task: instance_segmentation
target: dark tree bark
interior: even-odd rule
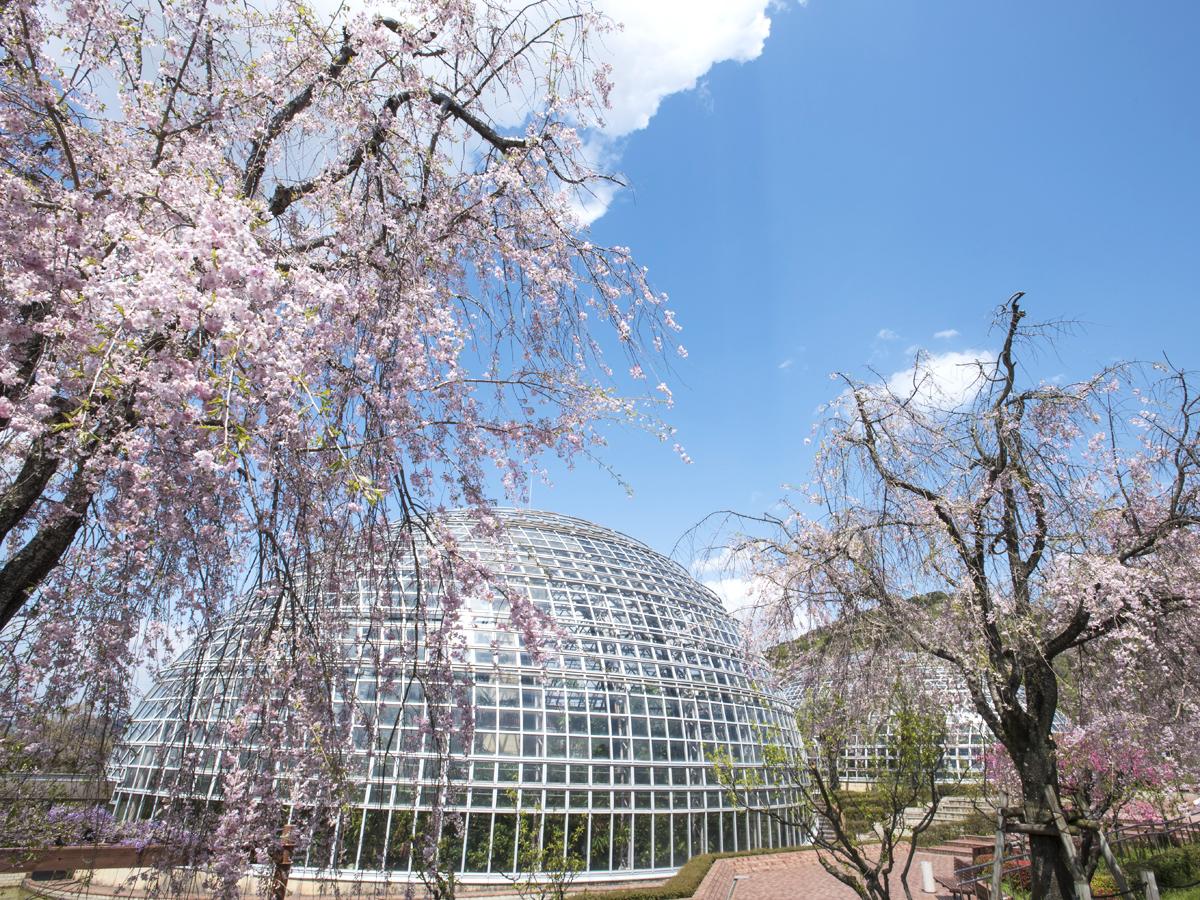
[[[0,632],[21,612],[25,604],[61,559],[71,545],[84,522],[92,498],[84,463],[79,463],[60,505],[0,570]]]

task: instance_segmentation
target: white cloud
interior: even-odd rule
[[[647,127],[663,101],[672,94],[698,89],[698,96],[707,111],[713,112],[713,101],[704,77],[716,64],[727,61],[748,62],[761,55],[772,24],[767,11],[784,7],[778,0],[595,0],[596,8],[620,27],[596,39],[590,49],[592,65],[611,65],[611,108],[603,112],[604,126],[596,133],[585,134],[585,154],[597,171],[618,175],[623,138]],[[619,183],[593,184],[590,193],[576,198],[576,212],[586,225],[603,215],[620,189]],[[509,125],[519,124],[525,112],[516,98],[496,99],[495,117]]]
[[[589,49],[592,65],[611,65],[611,108],[604,113],[605,125],[598,133],[584,135],[586,155],[599,171],[618,174],[622,138],[647,126],[667,96],[700,87],[700,101],[712,112],[712,99],[702,78],[717,64],[725,61],[748,62],[761,55],[772,24],[767,12],[783,10],[787,4],[781,0],[594,0],[596,8],[621,27],[597,38]],[[576,211],[586,225],[603,215],[621,186],[616,183],[599,183],[577,200]],[[486,98],[493,119],[506,127],[518,127],[527,113],[520,90]],[[317,9],[330,16],[345,6],[353,12],[369,9],[403,17],[405,9],[389,0],[376,5],[367,0],[313,0]]]
[[[703,584],[715,593],[722,601],[729,612],[735,616],[753,609],[757,603],[758,595],[758,588],[752,579],[737,577],[704,580]]]
[[[605,132],[614,138],[645,128],[666,96],[695,87],[702,76],[715,64],[727,60],[745,62],[759,57],[772,24],[766,13],[772,0],[599,0],[598,7],[615,21],[623,24],[623,29],[607,36],[597,56],[613,66],[612,108],[606,116]]]
[[[599,171],[617,172],[622,138],[647,126],[667,96],[699,87],[705,108],[712,112],[712,98],[702,77],[716,64],[726,61],[748,62],[760,56],[770,31],[769,9],[778,7],[777,0],[597,0],[597,7],[622,27],[606,35],[593,49],[593,63],[612,65],[611,108],[605,112],[605,124],[599,135],[588,136],[589,156]],[[590,194],[577,199],[577,214],[588,225],[604,214],[621,186],[607,183],[593,187]]]
[[[583,224],[588,225],[598,219],[606,212],[614,197],[621,185],[615,182],[607,181],[600,181],[590,185],[586,192],[578,192],[572,202],[575,214]]]
[[[781,601],[777,587],[768,579],[751,575],[738,575],[730,573],[724,577],[704,579],[701,583],[716,595],[738,627],[748,650],[759,653],[765,652],[782,641],[790,639],[811,628],[809,612],[803,606],[793,610]]]
[[[777,367],[780,370],[786,370],[790,368],[794,365],[794,359],[788,358],[779,363]]]
[[[933,334],[933,339],[945,340],[952,339],[959,336],[959,332],[955,329],[947,329],[938,331]]]
[[[693,576],[716,594],[731,614],[736,614],[753,606],[756,590],[755,579],[750,576],[741,560],[727,547],[704,549],[694,558],[690,566]]]
[[[933,354],[921,351],[911,367],[893,373],[887,380],[887,388],[899,397],[913,397],[917,404],[930,410],[941,409],[948,410],[960,407],[974,398],[984,383],[984,374],[996,361],[996,354],[990,351],[967,350]]]
[[[731,615],[745,625],[754,620],[761,610],[764,600],[770,596],[770,586],[768,582],[750,573],[742,560],[727,548],[719,548],[702,552],[692,563],[690,568],[693,576],[718,597]]]
[[[702,581],[712,576],[727,575],[732,572],[733,555],[727,547],[714,547],[699,550],[695,555],[690,564],[690,571],[695,578]]]
[[[891,329],[883,328],[878,331],[876,337],[878,340],[889,341],[893,341],[899,339],[899,335]]]

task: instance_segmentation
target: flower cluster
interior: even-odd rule
[[[250,591],[275,592],[280,615],[259,643],[266,692],[286,684],[293,693],[245,713],[274,740],[276,702],[291,710],[284,726],[314,729],[331,762],[346,729],[328,716],[336,672],[321,624],[288,618],[298,599],[355,575],[316,566],[313,559],[359,559],[403,529],[426,529],[431,511],[454,505],[484,509],[499,489],[520,498],[541,455],[573,459],[602,443],[601,421],[642,417],[638,404],[620,398],[603,355],[615,352],[647,379],[678,326],[626,249],[587,241],[573,199],[593,178],[578,131],[598,121],[609,91],[606,71],[588,64],[587,43],[608,26],[586,3],[534,2],[515,12],[503,4],[414,0],[395,16],[343,7],[328,21],[300,0],[255,4],[26,0],[0,7],[0,145],[0,470],[0,711],[11,751],[32,766],[53,756],[38,736],[46,712],[79,704],[116,723],[127,708],[130,685]],[[224,839],[245,842],[260,808],[251,802],[217,826]],[[454,653],[454,617],[448,608],[443,631],[428,635],[432,659]],[[542,619],[519,609],[515,620],[535,638]],[[222,876],[228,885],[247,860],[239,856]],[[245,791],[259,797],[249,766]]]

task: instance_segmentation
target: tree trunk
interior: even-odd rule
[[[1045,794],[1049,786],[1058,797],[1058,776],[1053,744],[1048,735],[1045,739],[1037,741],[1015,760],[1020,774],[1026,823],[1054,826],[1054,819]],[[1062,839],[1055,835],[1029,835],[1031,874],[1031,896],[1048,900],[1076,900],[1075,881]]]
[[[1021,779],[1021,791],[1024,801],[1026,823],[1044,825],[1055,824],[1049,806],[1046,802],[1046,787],[1051,786],[1058,793],[1058,774],[1052,747],[1047,740],[1039,740],[1014,759]],[[1030,834],[1030,895],[1047,900],[1075,899],[1075,884],[1062,840],[1056,835]]]
[[[1025,693],[1023,710],[1007,710],[1005,743],[1020,778],[1026,823],[1053,827],[1055,822],[1047,797],[1048,787],[1059,798],[1059,785],[1055,747],[1052,736],[1054,716],[1058,703],[1058,681],[1050,660],[1040,657],[1023,660],[1021,679]],[[1029,836],[1031,896],[1048,900],[1076,900],[1075,880],[1063,841],[1058,834]]]
[[[1056,837],[1037,835],[1030,835],[1029,840],[1031,871],[1031,896],[1051,900],[1074,900],[1075,896],[1074,883],[1060,839]]]

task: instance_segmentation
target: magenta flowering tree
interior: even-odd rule
[[[1200,576],[1200,405],[1191,375],[1168,367],[1114,366],[1079,384],[1025,383],[1021,362],[1035,340],[1054,333],[1028,326],[1018,293],[1000,310],[1001,352],[972,364],[953,392],[919,364],[908,381],[864,382],[843,376],[844,391],[830,407],[812,482],[791,499],[787,515],[767,515],[737,546],[754,568],[772,620],[783,630],[845,620],[944,665],[969,693],[971,705],[1000,743],[1015,767],[1022,827],[1030,836],[1034,896],[1072,897],[1079,872],[1072,870],[1051,816],[1067,787],[1054,733],[1056,717],[1081,715],[1076,703],[1065,709],[1062,676],[1068,658],[1084,660],[1078,676],[1104,688],[1075,694],[1090,723],[1112,709],[1143,709],[1144,739],[1166,756],[1196,746]]]
[[[1101,824],[1107,832],[1125,823],[1153,823],[1162,819],[1162,809],[1178,782],[1176,763],[1169,757],[1173,747],[1165,746],[1157,730],[1141,731],[1142,722],[1135,716],[1124,716],[1118,712],[1106,724],[1094,723],[1088,728],[1073,724],[1054,734],[1061,796],[1076,817]],[[1016,770],[1002,744],[998,744],[985,754],[985,779],[991,787],[1006,791],[1010,797],[1021,796],[1021,784]],[[1101,858],[1101,846],[1094,830],[1084,829],[1081,836],[1080,857],[1089,881]]]
[[[1081,729],[1073,729],[1056,737],[1062,791],[1073,801],[1075,808],[1094,820],[1106,819],[1114,825],[1132,815],[1140,820],[1146,818],[1147,803],[1174,785],[1175,768],[1155,746],[1142,746],[1139,738],[1143,736],[1123,729],[1111,736]],[[1154,742],[1156,735],[1152,732],[1144,736]]]
[[[312,701],[298,717],[321,717],[320,622],[303,619],[296,599],[355,577],[354,566],[402,533],[438,538],[428,511],[453,504],[486,508],[496,485],[517,498],[544,453],[571,459],[594,452],[603,420],[655,421],[642,404],[621,398],[603,352],[643,380],[672,345],[673,317],[624,249],[589,242],[575,209],[596,174],[582,152],[581,132],[599,121],[607,99],[607,72],[589,60],[588,45],[607,25],[585,2],[475,3],[416,0],[382,12],[365,3],[324,15],[297,0],[264,3],[13,0],[0,5],[0,700],[6,747],[34,766],[43,716],[75,702],[114,718],[124,710],[133,672],[163,656],[181,627],[203,627],[245,592],[268,592],[275,609],[264,640],[260,663]],[[528,614],[519,620],[535,639],[542,622]]]

